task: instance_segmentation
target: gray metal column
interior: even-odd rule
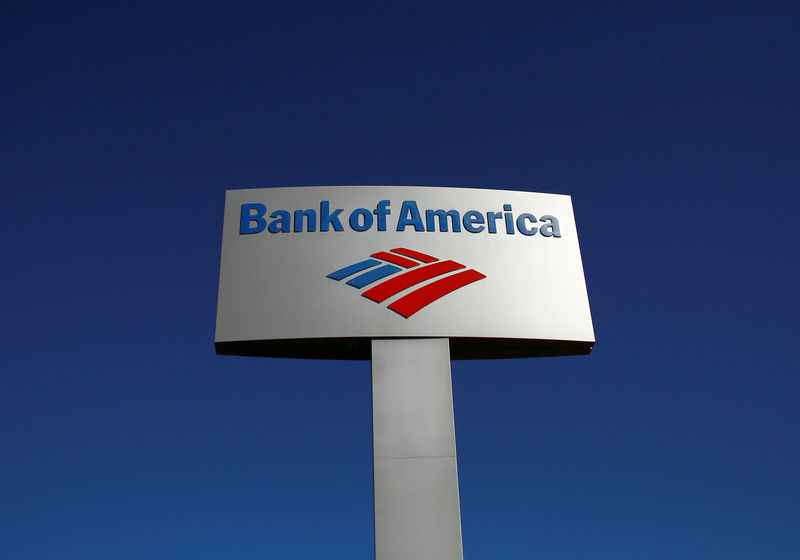
[[[372,372],[375,538],[376,560],[462,560],[461,528],[455,444],[454,421],[449,347],[448,338],[440,339],[388,339],[372,341]]]

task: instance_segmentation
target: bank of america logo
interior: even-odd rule
[[[441,261],[437,258],[420,252],[404,248],[395,248],[388,252],[384,251],[373,253],[369,259],[358,262],[328,274],[327,277],[339,281],[347,279],[346,284],[358,289],[370,287],[360,294],[377,303],[382,303],[413,287],[417,288],[391,302],[387,307],[406,318],[442,297],[456,290],[486,277],[484,274],[472,269],[466,269],[463,264],[450,260]]]

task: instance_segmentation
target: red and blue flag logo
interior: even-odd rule
[[[456,290],[487,277],[474,269],[465,269],[465,265],[452,260],[442,260],[427,254],[404,248],[395,248],[388,252],[384,251],[374,253],[367,259],[342,268],[327,275],[327,277],[339,281],[349,278],[345,283],[357,289],[368,288],[360,295],[377,303],[382,303],[411,288],[417,288],[391,302],[387,307],[406,318],[442,297]]]

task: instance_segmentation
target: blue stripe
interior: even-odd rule
[[[348,281],[347,284],[357,288],[361,288],[367,285],[401,270],[401,268],[393,265],[386,265],[369,271]]]
[[[370,259],[365,260],[343,268],[329,274],[327,277],[338,281],[361,271],[381,263],[381,261]]]

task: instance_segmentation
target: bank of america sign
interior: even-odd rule
[[[217,350],[226,354],[246,343],[254,354],[263,341],[263,355],[295,355],[286,349],[325,344],[333,349],[340,340],[344,349],[351,340],[402,337],[447,337],[475,350],[469,357],[492,357],[491,345],[511,345],[522,355],[587,353],[595,342],[570,196],[501,190],[430,187],[308,187],[228,190],[226,195],[216,334]]]

